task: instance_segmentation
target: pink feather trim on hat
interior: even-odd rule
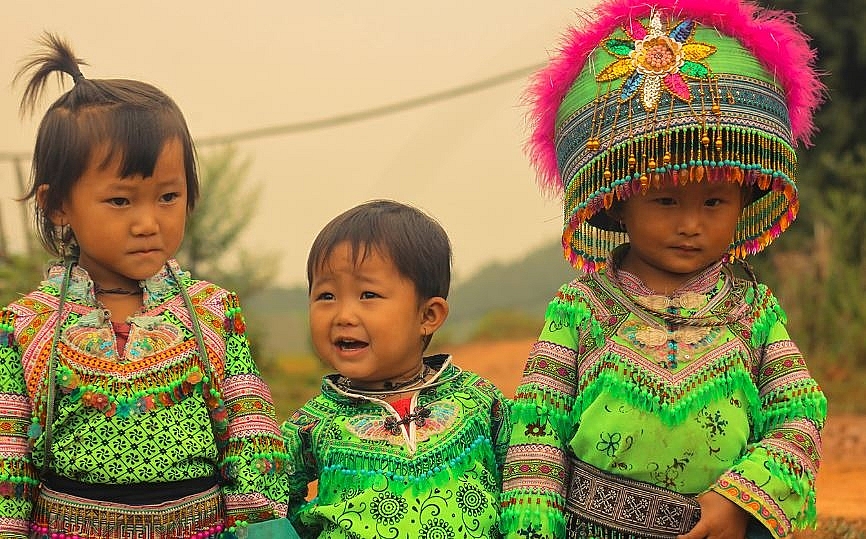
[[[563,188],[558,168],[554,137],[557,110],[573,82],[585,66],[586,60],[597,46],[619,27],[635,23],[636,19],[648,17],[654,8],[672,13],[679,18],[690,18],[723,34],[737,39],[745,49],[751,52],[785,91],[794,140],[808,147],[815,128],[812,115],[824,99],[825,89],[815,69],[816,53],[809,45],[809,37],[796,25],[794,13],[764,9],[754,4],[738,0],[656,0],[638,3],[633,0],[612,0],[604,2],[585,15],[586,23],[582,28],[569,28],[563,37],[559,52],[546,67],[535,74],[525,96],[531,107],[529,114],[531,134],[525,148],[537,170],[539,184],[546,193],[559,194]]]

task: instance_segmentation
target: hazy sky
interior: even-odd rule
[[[20,120],[17,111],[22,88],[10,85],[21,59],[34,50],[34,41],[45,29],[63,35],[90,65],[81,70],[91,78],[132,78],[152,82],[174,98],[183,110],[195,139],[349,114],[455,88],[546,61],[566,26],[578,21],[577,10],[592,0],[498,1],[441,0],[435,3],[402,0],[297,2],[293,0],[239,1],[128,2],[84,1],[6,2],[0,32],[0,152],[31,152],[38,118]],[[540,245],[556,240],[561,230],[560,202],[542,197],[522,149],[525,136],[520,98],[527,81],[523,78],[457,98],[362,122],[236,143],[240,154],[253,159],[246,188],[260,188],[262,193],[256,216],[243,237],[246,246],[280,254],[279,284],[303,284],[306,253],[318,230],[336,214],[372,198],[391,198],[418,205],[440,220],[453,241],[455,277],[466,277],[489,261],[509,261]],[[14,249],[20,249],[22,221],[17,202],[18,186],[10,161],[0,161],[0,214]],[[43,108],[61,92],[53,88]],[[205,156],[213,147],[200,147]]]

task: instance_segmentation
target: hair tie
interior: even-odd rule
[[[82,80],[85,79],[85,78],[79,69],[76,68],[71,74],[74,83],[77,84]]]

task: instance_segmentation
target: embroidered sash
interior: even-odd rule
[[[567,537],[571,539],[591,537],[602,539],[627,538],[669,539],[689,531],[700,519],[700,508],[695,498],[677,493],[651,484],[607,473],[578,459],[571,458],[572,467],[566,503]]]

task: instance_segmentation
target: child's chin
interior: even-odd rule
[[[340,375],[353,381],[361,383],[370,378],[370,371],[361,368],[357,365],[351,364],[345,361],[335,360],[328,361],[328,362],[332,369]]]

